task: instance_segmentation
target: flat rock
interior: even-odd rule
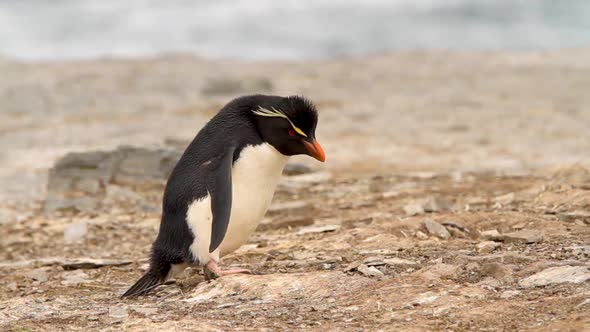
[[[323,272],[291,273],[284,273],[261,275],[233,275],[217,279],[212,282],[202,282],[189,294],[187,298],[180,301],[191,303],[206,303],[210,302],[229,303],[236,301],[236,294],[243,299],[271,302],[276,302],[288,299],[299,298],[305,298],[311,301],[324,301],[328,298],[341,298],[344,288],[347,293],[362,289],[370,284],[370,280],[345,274],[340,272]],[[356,279],[354,283],[350,283],[351,277]]]
[[[122,146],[112,153],[118,158],[111,175],[113,183],[133,185],[142,185],[148,183],[162,183],[170,174],[182,154],[180,151],[164,149],[152,149],[126,146]]]
[[[133,262],[130,260],[123,260],[103,259],[81,258],[70,260],[65,261],[60,264],[65,270],[88,269],[92,269],[107,266],[122,266],[127,265]]]
[[[495,250],[501,246],[501,244],[497,242],[493,241],[485,241],[478,243],[476,246],[478,252],[481,253],[487,254],[491,253]]]
[[[449,232],[444,226],[437,222],[432,220],[423,221],[427,231],[432,235],[445,240],[450,238],[451,236]]]
[[[581,283],[590,280],[590,268],[586,266],[566,266],[552,267],[532,275],[524,279],[519,282],[520,285],[527,288],[534,287],[545,286],[554,284],[569,283]]]
[[[417,264],[415,261],[408,260],[394,257],[395,258],[388,258],[383,260],[386,265],[395,266],[413,266]]]
[[[344,272],[347,272],[355,270],[362,264],[362,261],[354,261],[350,263],[345,267]]]
[[[55,265],[59,264],[63,262],[63,258],[57,257],[52,257],[48,258],[45,258],[29,260],[15,261],[4,262],[0,262],[0,268],[18,269],[23,268]]]
[[[0,263],[0,268],[7,268],[16,269],[34,267],[39,267],[57,265],[63,266],[64,270],[86,269],[97,268],[105,266],[119,266],[131,264],[133,262],[129,260],[96,259],[88,258],[66,259],[62,257],[51,257],[47,258],[44,258],[29,260],[6,262]]]
[[[123,185],[142,186],[155,184],[162,185],[181,155],[180,151],[169,149],[157,149],[139,148],[127,146],[122,146],[114,150],[108,151],[94,151],[78,153],[70,153],[59,160],[49,172],[46,199],[43,206],[44,211],[48,213],[58,210],[67,210],[91,212],[97,208],[105,196],[105,188],[112,184]]]
[[[380,266],[385,265],[384,258],[383,256],[370,256],[363,260],[363,264],[364,264],[367,266]]]
[[[76,153],[70,153],[65,156],[56,162],[55,166],[49,171],[49,175],[47,189],[47,196],[44,206],[46,212],[62,209],[70,209],[85,210],[92,207],[87,206],[88,202],[75,200],[87,195],[95,195],[100,187],[108,182],[111,176],[114,166],[113,156],[107,152],[99,151],[94,152]]]
[[[368,266],[364,264],[360,264],[357,268],[358,271],[362,274],[368,277],[383,278],[384,276],[383,272],[382,272],[373,266]]]
[[[507,233],[502,236],[504,242],[509,243],[523,243],[527,244],[540,242],[543,240],[543,236],[540,232],[531,230],[522,230],[514,232]]]
[[[339,229],[341,225],[323,225],[319,226],[313,226],[305,227],[298,231],[296,235],[301,235],[315,233],[333,232]]]

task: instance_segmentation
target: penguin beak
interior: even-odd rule
[[[303,142],[305,146],[308,151],[308,154],[313,157],[319,161],[324,162],[326,158],[325,155],[324,151],[321,145],[314,139],[311,143],[307,141],[303,141]]]

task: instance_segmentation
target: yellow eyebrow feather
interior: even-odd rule
[[[253,113],[261,116],[270,117],[280,117],[286,119],[297,133],[305,137],[307,137],[307,136],[301,129],[294,125],[294,124],[288,117],[288,116],[273,107],[272,106],[272,110],[265,109],[260,106],[258,110],[253,110]]]

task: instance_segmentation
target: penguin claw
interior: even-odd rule
[[[204,276],[206,281],[213,280],[214,280],[220,277],[218,274],[210,270],[207,266],[203,266],[203,270]]]

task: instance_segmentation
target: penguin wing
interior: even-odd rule
[[[209,248],[209,252],[213,252],[220,245],[223,240],[227,230],[229,222],[232,203],[232,176],[231,178],[233,159],[235,148],[228,148],[225,152],[218,160],[207,181],[207,188],[211,197],[212,224],[211,239]]]

